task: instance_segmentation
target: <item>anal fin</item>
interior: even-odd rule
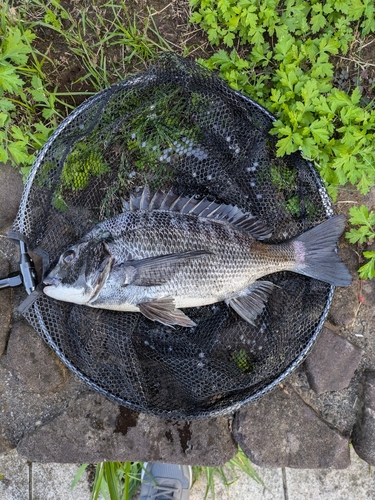
[[[192,327],[197,325],[191,319],[180,310],[175,308],[173,297],[163,297],[165,298],[156,299],[149,302],[138,303],[137,306],[142,314],[152,321],[156,321],[169,326],[178,325],[186,327]]]
[[[272,282],[266,281],[257,281],[250,286],[247,290],[245,290],[243,295],[226,301],[226,303],[232,307],[243,319],[253,325],[256,318],[262,313],[269,296],[272,292],[275,286]]]

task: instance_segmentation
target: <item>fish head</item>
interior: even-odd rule
[[[98,238],[93,238],[87,241],[83,241],[71,247],[61,255],[57,264],[44,279],[45,286],[43,290],[46,295],[52,298],[63,301],[78,304],[87,304],[96,298],[104,285],[112,267],[114,259],[111,254],[106,237],[100,237]]]

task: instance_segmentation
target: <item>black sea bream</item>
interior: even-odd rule
[[[289,270],[339,286],[349,286],[352,277],[336,251],[336,244],[345,227],[345,217],[341,215],[333,217],[297,237],[282,244],[267,244],[260,241],[269,238],[271,233],[258,219],[242,212],[236,207],[179,197],[171,193],[163,194],[159,192],[152,195],[146,188],[140,197],[131,199],[121,214],[98,224],[80,241],[62,254],[57,265],[45,279],[44,293],[52,298],[92,307],[122,311],[139,311],[150,319],[168,325],[194,326],[194,322],[180,310],[224,301],[251,324],[262,311],[269,295],[278,288],[269,281],[260,280],[265,276],[278,271]]]

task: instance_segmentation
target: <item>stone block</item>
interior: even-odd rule
[[[365,370],[363,378],[363,385],[361,406],[358,417],[353,429],[352,443],[357,454],[370,465],[375,466],[375,371],[369,370]]]
[[[26,460],[20,458],[15,451],[0,456],[0,474],[2,474],[3,478],[0,482],[0,496],[1,500],[30,500],[29,483],[29,466]]]
[[[319,418],[317,414],[289,387],[286,391],[279,389],[265,396],[260,400],[248,405],[239,411],[235,416],[233,428],[233,437],[253,463],[265,467],[281,467],[321,469],[327,468],[338,469],[346,468],[350,465],[349,450],[349,439],[341,435]]]
[[[366,463],[359,458],[351,448],[351,463],[350,467],[344,470],[308,470],[286,469],[286,473],[287,499],[292,500],[374,500],[375,471],[370,471]]]
[[[55,391],[65,382],[66,376],[66,368],[53,352],[42,340],[33,329],[26,321],[20,321],[13,325],[8,344],[7,355],[7,359],[12,374],[18,378],[27,390],[37,393],[42,393]]]
[[[169,421],[134,411],[118,405],[96,394],[88,393],[71,402],[68,408],[62,414],[23,438],[19,443],[17,448],[20,455],[32,461],[66,463],[94,463],[102,461],[152,461],[182,464],[215,466],[222,465],[233,457],[238,451],[230,432],[227,418],[222,417],[199,421]]]
[[[1,455],[15,448],[11,443],[2,436],[2,430],[0,426],[0,455]],[[1,471],[0,473],[1,475]]]
[[[358,368],[363,352],[360,348],[324,326],[310,354],[305,362],[306,373],[311,388],[318,394],[330,391],[337,391],[348,387],[356,369]]]

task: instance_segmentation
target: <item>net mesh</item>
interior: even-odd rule
[[[178,194],[204,196],[216,202],[232,204],[259,217],[274,231],[270,242],[279,242],[301,233],[326,219],[333,212],[326,192],[311,165],[298,154],[280,158],[276,156],[275,140],[268,132],[274,118],[255,102],[234,91],[212,73],[190,61],[168,53],[146,72],[100,92],[76,109],[60,126],[41,152],[30,175],[12,231],[12,236],[27,241],[29,250],[44,254],[44,273],[55,265],[61,253],[87,233],[98,222],[121,213],[123,202],[147,185],[152,189],[173,190]],[[150,321],[140,314],[101,310],[56,301],[44,295],[39,286],[24,304],[23,315],[69,368],[95,389],[110,398],[134,409],[167,418],[189,419],[215,416],[235,411],[242,405],[263,395],[289,374],[305,357],[320,330],[331,302],[333,287],[325,283],[289,272],[281,272],[266,277],[280,287],[271,297],[254,327],[222,303],[184,311],[197,325],[193,330],[182,327],[172,328]]]

